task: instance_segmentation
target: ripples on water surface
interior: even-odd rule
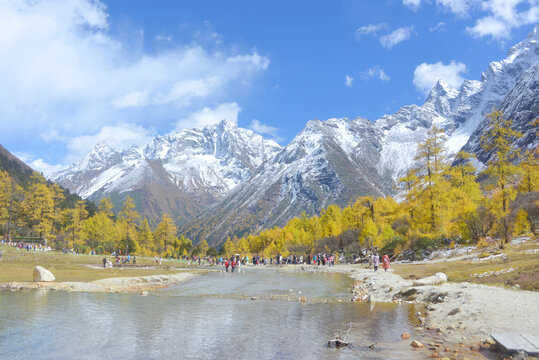
[[[393,358],[408,359],[420,356],[398,337],[404,330],[413,333],[415,308],[407,305],[376,304],[373,308],[367,304],[334,301],[350,298],[351,282],[347,277],[339,274],[281,272],[269,270],[248,270],[234,273],[212,273],[144,297],[137,294],[77,293],[36,291],[32,292],[0,292],[0,359],[264,359],[370,359]],[[350,322],[352,327],[349,337],[354,346],[338,350],[327,348],[327,341],[334,337],[334,332],[347,330]],[[296,301],[301,296],[306,296],[307,302]],[[377,341],[374,351],[367,347]],[[248,300],[255,295],[259,300]]]

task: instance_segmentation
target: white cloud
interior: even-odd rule
[[[409,7],[414,10],[414,11],[418,9],[422,1],[423,0],[403,0],[403,5]]]
[[[464,80],[463,73],[466,73],[466,65],[460,62],[451,61],[450,63],[446,65],[441,62],[439,62],[432,64],[423,63],[417,66],[414,72],[413,82],[417,89],[424,93],[428,93],[437,82],[441,79],[445,81],[454,88],[459,88]]]
[[[223,103],[213,108],[205,107],[201,110],[190,115],[189,116],[178,121],[176,125],[176,129],[191,128],[199,128],[219,123],[223,120],[227,120],[236,124],[238,120],[238,115],[241,109],[237,103]]]
[[[436,0],[436,4],[439,5],[461,17],[467,16],[469,12],[471,7],[477,4],[480,0]]]
[[[60,164],[50,164],[44,161],[43,159],[39,158],[39,159],[29,162],[29,166],[33,168],[35,170],[41,173],[47,178],[54,173],[64,169],[67,166]]]
[[[361,72],[361,77],[366,80],[377,78],[383,81],[388,81],[390,80],[390,76],[386,74],[382,68],[378,65],[375,65],[375,66],[362,73]]]
[[[467,29],[469,33],[477,37],[491,36],[498,39],[508,37],[510,34],[510,28],[508,24],[494,17],[489,16],[477,20],[476,24],[472,27],[468,27]]]
[[[490,36],[495,39],[509,38],[511,34],[512,29],[531,24],[536,24],[539,20],[539,3],[535,0],[485,0],[480,2],[482,10],[486,11],[488,15],[477,20],[474,26],[466,28],[468,32],[475,37],[481,37]]]
[[[158,35],[157,37],[156,35],[156,40],[162,42],[169,43],[173,41],[173,36],[169,35]]]
[[[112,100],[112,104],[117,108],[138,107],[146,106],[149,101],[147,92],[141,91],[131,91],[129,93]]]
[[[367,35],[372,34],[376,36],[379,31],[387,29],[388,25],[384,23],[379,23],[381,24],[372,24],[366,25],[361,27],[356,30],[355,35],[356,39],[359,40],[363,35]]]
[[[248,69],[246,70],[253,71],[266,70],[270,64],[270,60],[266,57],[259,55],[256,51],[251,54],[233,56],[226,59],[227,64],[239,65]]]
[[[257,133],[264,135],[270,136],[271,138],[277,142],[279,142],[283,140],[283,138],[278,135],[278,133],[279,129],[275,127],[263,124],[259,120],[255,119],[254,118],[249,126],[250,130],[251,129]]]
[[[408,27],[403,27],[399,28],[391,33],[380,37],[380,43],[385,47],[389,49],[401,42],[406,40],[410,38],[413,32],[413,26]]]
[[[353,83],[354,79],[354,78],[347,74],[345,76],[345,84],[347,87],[351,87]]]
[[[192,99],[198,97],[205,97],[212,93],[220,84],[221,81],[219,77],[210,77],[206,78],[193,80],[185,80],[179,81],[173,85],[169,92],[165,95],[157,94],[155,98],[155,103],[162,104],[175,103],[181,106],[189,105]]]
[[[39,134],[39,137],[46,142],[66,141],[65,140],[66,138],[62,135],[55,129],[48,129],[48,130]]]
[[[144,146],[149,142],[153,135],[149,130],[139,125],[127,123],[119,123],[114,125],[108,125],[101,128],[97,133],[90,135],[85,135],[72,138],[67,145],[68,149],[71,151],[66,160],[73,161],[83,156],[98,143],[105,143],[117,149],[127,149],[133,145],[140,146]]]
[[[431,32],[438,31],[446,31],[446,27],[445,29],[446,24],[443,22],[439,22],[436,26],[429,28],[430,33]]]
[[[509,38],[513,29],[532,24],[536,24],[539,20],[539,5],[537,0],[436,0],[436,4],[453,13],[460,17],[468,17],[473,15],[476,19],[474,25],[466,28],[467,32],[473,36],[480,38],[489,36],[497,40]]]
[[[13,0],[0,2],[0,96],[0,116],[5,136],[32,136],[37,133],[45,141],[66,141],[75,137],[98,133],[102,127],[128,122],[148,127],[151,121],[162,127],[172,125],[167,121],[176,114],[189,112],[186,106],[199,107],[204,103],[215,103],[230,101],[229,97],[239,88],[245,88],[257,76],[268,68],[271,60],[255,51],[239,53],[232,48],[222,45],[215,51],[208,50],[194,42],[185,41],[181,46],[167,35],[154,41],[160,41],[157,52],[144,53],[142,30],[127,36],[113,29],[105,5],[98,0],[57,0],[51,1]]]
[[[46,177],[50,176],[54,172],[61,170],[66,167],[65,165],[59,164],[53,165],[55,164],[50,164],[40,158],[36,160],[33,155],[27,153],[21,152],[14,152],[13,154],[22,161],[27,164],[33,169],[41,173]]]

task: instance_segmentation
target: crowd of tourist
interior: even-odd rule
[[[38,251],[51,251],[51,247],[38,243],[19,242],[13,241],[8,241],[4,239],[0,241],[0,245],[3,246],[9,246],[20,250],[24,250],[31,251],[29,250]]]
[[[177,260],[187,262],[187,266],[196,265],[213,265],[224,266],[226,271],[234,272],[237,267],[244,265],[293,265],[295,264],[325,266],[333,266],[340,261],[338,254],[333,254],[319,253],[317,254],[301,255],[291,254],[285,257],[280,254],[268,257],[257,255],[250,257],[246,255],[241,257],[238,253],[229,257],[224,256],[214,257],[208,256],[204,257],[195,255],[189,256],[188,255],[178,256]],[[0,245],[10,246],[20,250],[47,251],[51,251],[51,247],[38,243],[19,242],[9,241],[4,239],[0,241]],[[390,257],[384,253],[381,259],[376,250],[374,250],[366,257],[369,263],[369,267],[377,271],[381,261],[385,272],[390,268]],[[136,256],[126,255],[122,255],[122,250],[113,251],[111,255],[116,266],[120,266],[129,264],[136,265]],[[103,260],[103,268],[113,267],[113,262],[105,257]],[[154,258],[155,263],[161,265],[163,260],[161,256],[156,255]],[[74,253],[72,249],[62,249],[63,253]],[[172,255],[168,255],[168,260],[175,260]],[[97,255],[93,250],[91,255]],[[357,262],[354,256],[354,263]]]

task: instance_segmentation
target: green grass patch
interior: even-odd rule
[[[418,264],[396,264],[392,266],[396,273],[407,279],[415,279],[433,275],[438,272],[444,272],[452,282],[466,282],[512,286],[519,285],[519,287],[526,290],[539,291],[539,252],[532,252],[539,247],[536,241],[518,246],[509,246],[503,250],[487,249],[477,250],[477,257],[485,261],[476,261],[464,260]],[[491,255],[503,255],[495,258],[487,259]]]

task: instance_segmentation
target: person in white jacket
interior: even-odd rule
[[[378,269],[379,264],[380,260],[379,256],[376,252],[373,257],[373,261],[374,271],[377,271]]]

